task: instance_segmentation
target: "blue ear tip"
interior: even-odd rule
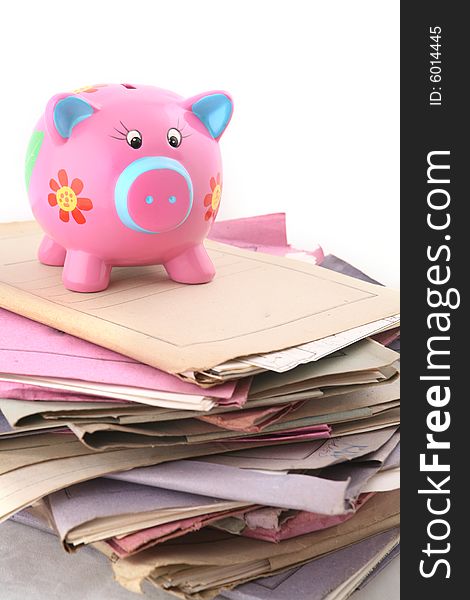
[[[233,104],[229,97],[221,93],[216,93],[202,97],[193,104],[191,108],[192,112],[198,117],[208,130],[211,135],[214,139],[220,137],[227,126],[233,111]]]
[[[93,114],[93,109],[91,105],[83,99],[76,96],[68,96],[58,101],[54,109],[54,124],[59,134],[64,138],[68,138],[71,136],[72,130],[78,123],[89,117]]]

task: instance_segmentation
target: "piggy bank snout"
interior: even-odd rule
[[[174,159],[156,156],[140,158],[126,167],[119,177],[115,189],[115,204],[118,215],[122,223],[127,227],[133,230],[149,234],[164,233],[175,229],[184,223],[190,214],[193,202],[193,187],[191,177],[183,165]]]

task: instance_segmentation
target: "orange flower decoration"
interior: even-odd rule
[[[205,215],[205,220],[207,221],[212,218],[214,221],[217,214],[220,203],[222,188],[221,182],[220,173],[218,173],[217,178],[211,177],[210,184],[211,192],[206,195],[204,199],[204,205],[207,209]]]
[[[92,93],[97,92],[99,88],[105,87],[108,85],[106,84],[97,84],[90,86],[86,86],[73,90],[73,93],[77,94],[84,93]]]
[[[48,200],[51,207],[59,205],[59,217],[64,222],[68,222],[71,214],[76,223],[83,224],[87,221],[81,211],[88,211],[92,209],[93,205],[91,200],[87,198],[78,197],[84,187],[82,181],[77,178],[73,180],[69,187],[67,172],[62,168],[58,173],[58,182],[54,179],[50,179],[50,188],[55,193],[49,193]]]

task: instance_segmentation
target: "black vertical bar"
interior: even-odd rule
[[[401,210],[402,274],[402,564],[401,593],[403,598],[448,599],[470,597],[465,576],[470,572],[466,547],[470,531],[468,506],[469,454],[465,441],[470,435],[468,416],[469,395],[466,377],[470,372],[468,294],[470,229],[467,217],[470,200],[466,176],[470,171],[470,153],[466,141],[469,136],[469,108],[465,98],[469,73],[468,23],[464,15],[465,3],[428,0],[424,2],[401,2]],[[449,464],[450,470],[426,471],[433,460],[442,468]],[[430,438],[443,446],[427,448]],[[430,162],[440,167],[428,169]],[[425,456],[420,467],[420,455]],[[442,354],[431,354],[438,349]]]

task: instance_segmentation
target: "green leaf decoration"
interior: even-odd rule
[[[33,169],[37,159],[44,137],[44,131],[34,131],[30,139],[28,146],[26,155],[25,168],[25,176],[26,186],[29,190],[29,185]]]

